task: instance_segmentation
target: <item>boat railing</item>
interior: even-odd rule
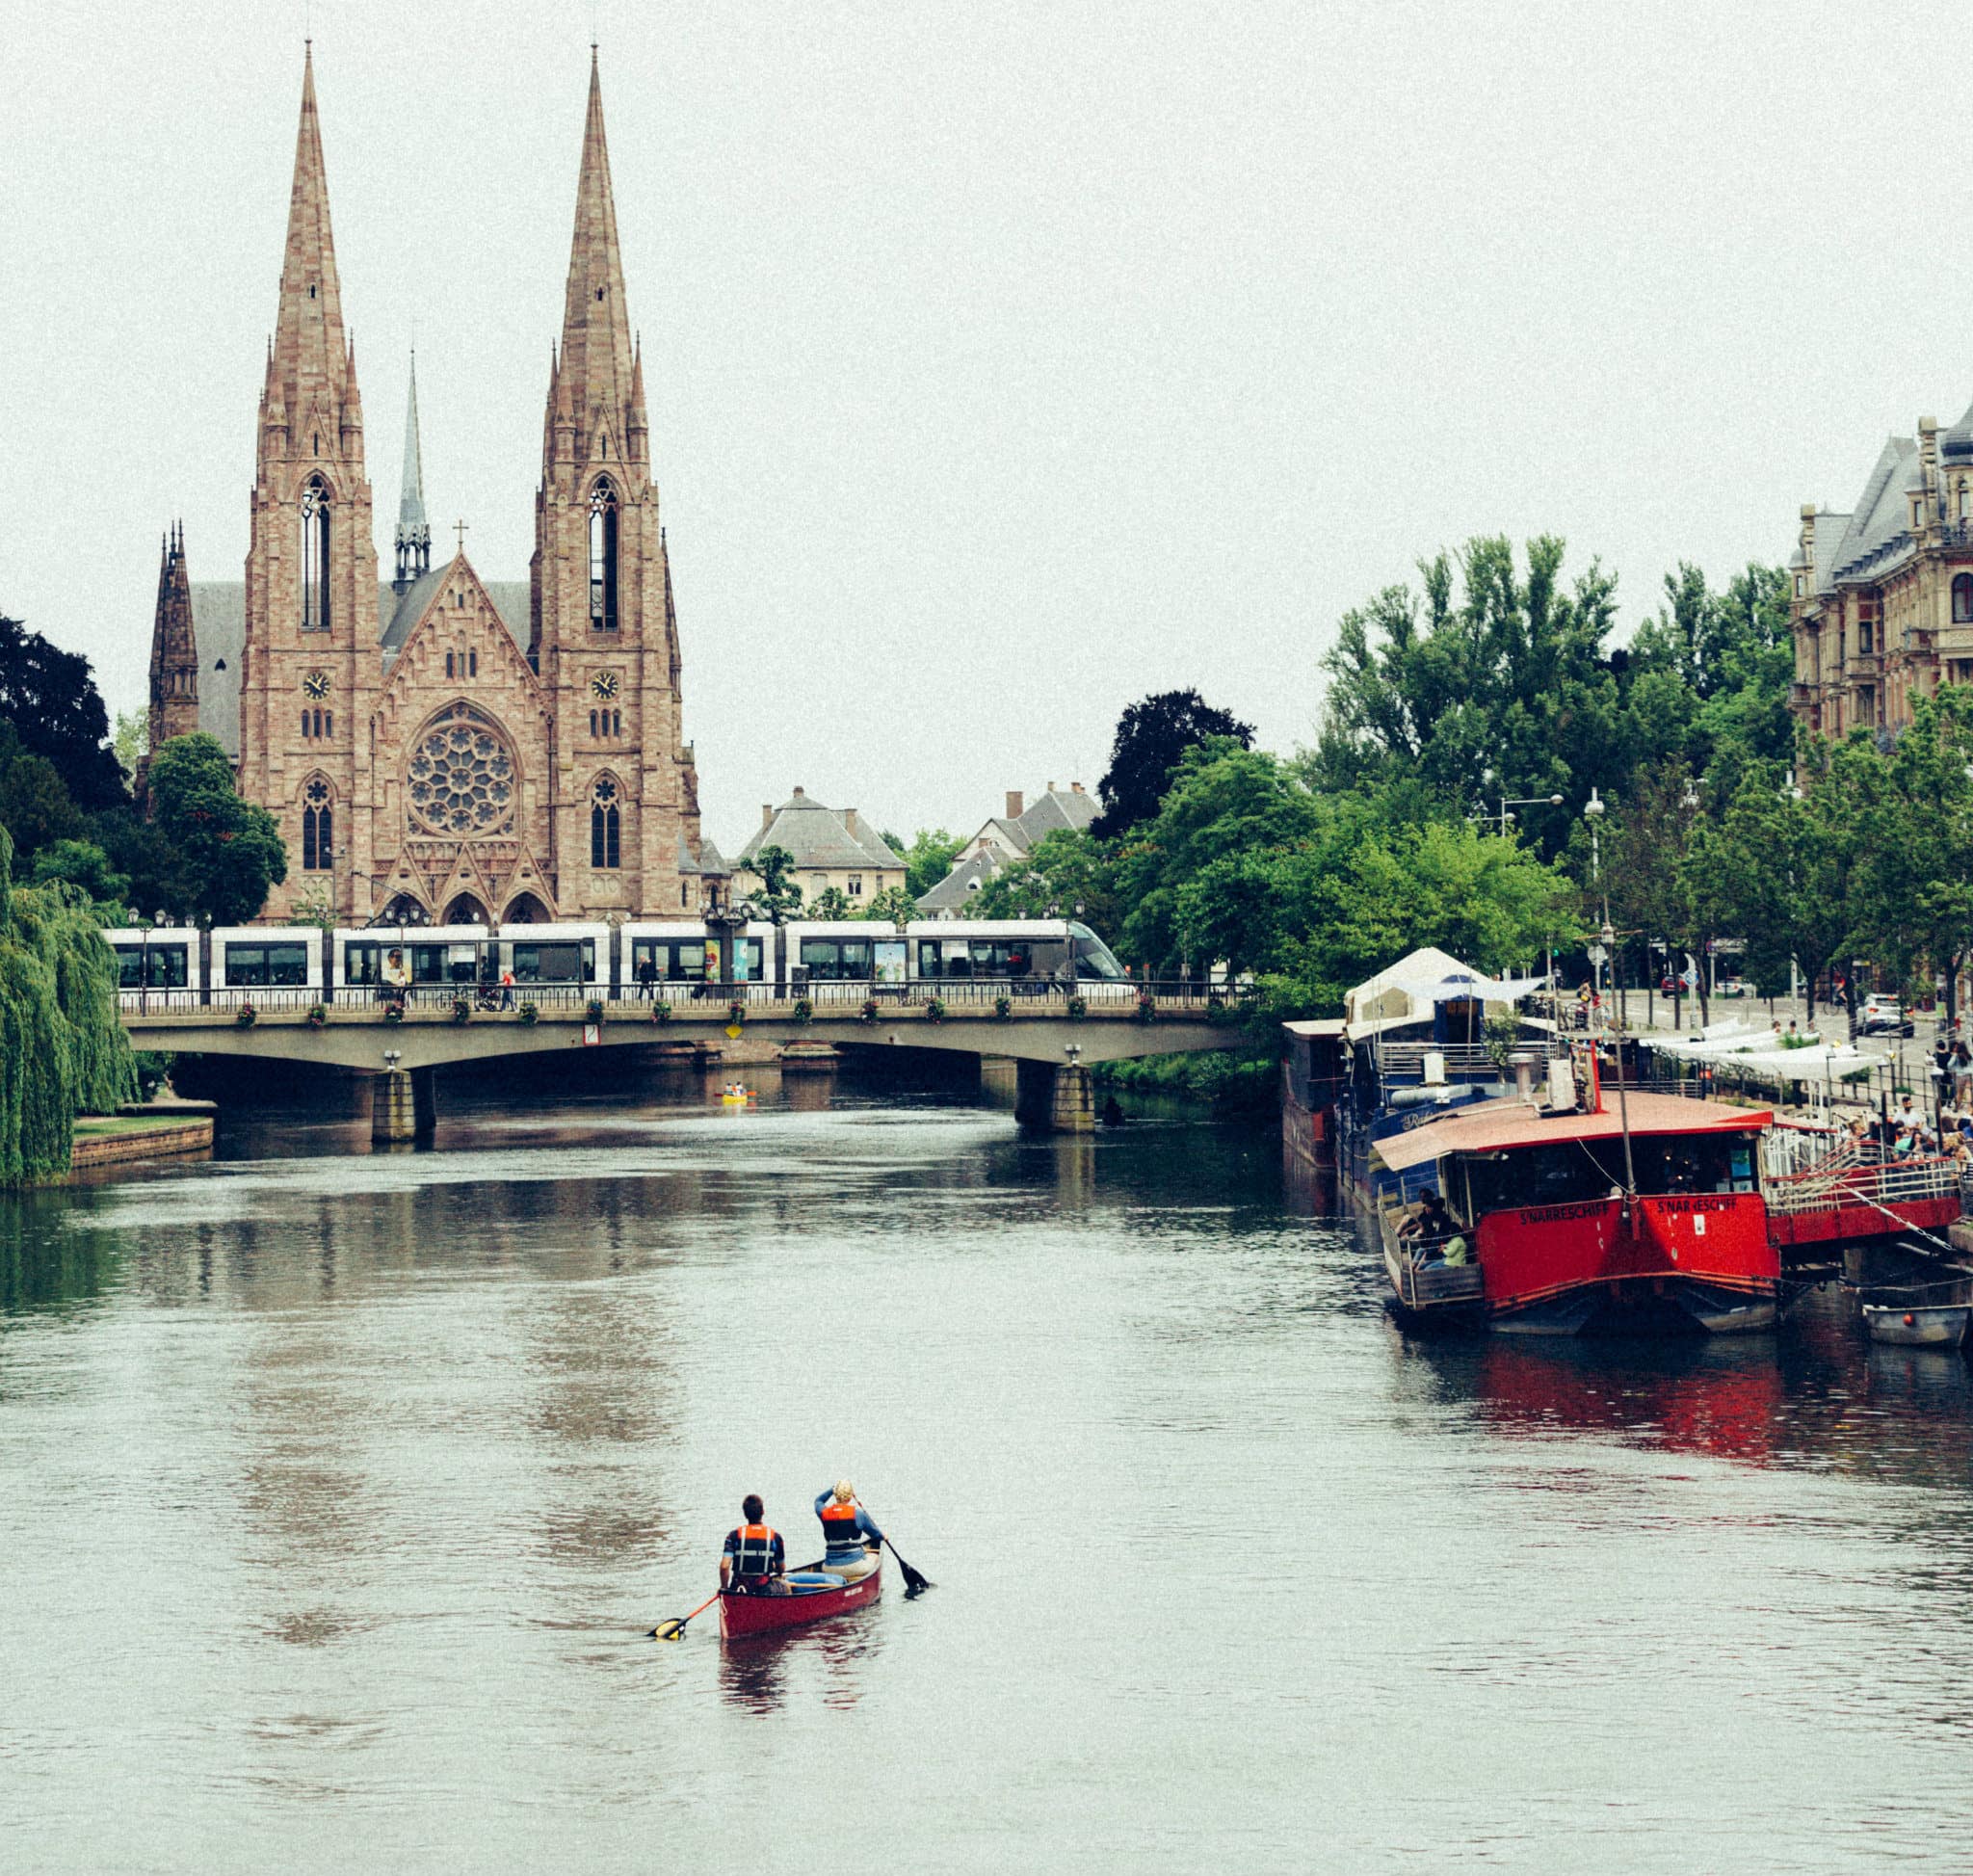
[[[1461,1266],[1434,1263],[1419,1254],[1427,1248],[1422,1242],[1404,1237],[1401,1229],[1407,1215],[1406,1210],[1389,1204],[1380,1210],[1379,1222],[1388,1271],[1401,1303],[1414,1310],[1440,1305],[1477,1301],[1484,1297],[1484,1276],[1477,1259],[1477,1232],[1461,1228],[1469,1246],[1469,1262]]]
[[[1381,1044],[1378,1054],[1382,1075],[1387,1082],[1407,1082],[1423,1080],[1428,1055],[1440,1058],[1448,1078],[1512,1078],[1512,1070],[1498,1063],[1485,1044],[1439,1044],[1427,1042],[1406,1041]],[[1566,1059],[1565,1050],[1553,1051],[1555,1059]]]
[[[1788,1214],[1856,1204],[1884,1206],[1961,1196],[1960,1169],[1957,1161],[1943,1156],[1923,1156],[1881,1164],[1855,1163],[1834,1168],[1826,1165],[1811,1172],[1770,1181],[1766,1196],[1770,1212]]]

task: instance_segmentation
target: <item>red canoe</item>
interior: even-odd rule
[[[787,1577],[795,1593],[787,1595],[745,1595],[723,1592],[719,1597],[723,1634],[730,1640],[794,1628],[866,1606],[881,1596],[882,1576],[881,1550],[877,1555],[877,1569],[854,1582],[804,1587],[804,1580],[830,1573],[823,1563],[812,1564]]]

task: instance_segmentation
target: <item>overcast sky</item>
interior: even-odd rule
[[[1284,751],[1314,734],[1321,656],[1339,613],[1476,531],[1554,532],[1618,569],[1627,627],[1656,606],[1663,572],[1689,557],[1719,580],[1750,559],[1785,560],[1804,498],[1849,507],[1887,432],[1961,414],[1973,388],[1962,300],[1973,232],[1944,130],[1965,65],[1959,14],[1843,6],[1188,5],[498,5],[313,0],[316,67],[344,305],[355,338],[381,553],[388,569],[408,348],[418,342],[426,487],[437,542],[459,516],[484,576],[526,578],[550,344],[559,327],[594,16],[632,315],[640,327],[708,832],[735,843],[795,784],[897,828],[977,825],[1011,788],[1098,778],[1119,706],[1148,691],[1195,684]],[[141,8],[0,1],[0,607],[93,659],[113,709],[142,702],[161,529],[182,515],[194,578],[242,577],[256,402],[278,280],[300,92],[304,0]]]

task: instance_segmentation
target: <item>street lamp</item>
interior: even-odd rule
[[[1487,810],[1483,800],[1481,810],[1477,818],[1482,821],[1499,820],[1501,837],[1507,837],[1510,823],[1518,818],[1509,810],[1523,806],[1561,806],[1565,798],[1558,792],[1547,797],[1530,798],[1503,798],[1496,811]]]
[[[1611,962],[1613,984],[1615,980],[1614,955],[1611,948],[1614,942],[1606,896],[1602,894],[1600,883],[1600,855],[1599,832],[1600,821],[1607,809],[1596,788],[1592,786],[1590,798],[1582,812],[1590,827],[1592,855],[1592,892],[1600,899],[1603,917],[1601,946],[1604,956],[1596,961],[1595,971],[1597,996],[1600,1000],[1603,989],[1602,976],[1605,961]]]

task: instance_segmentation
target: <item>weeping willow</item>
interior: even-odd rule
[[[24,1185],[59,1176],[68,1170],[76,1114],[112,1111],[136,1094],[135,1069],[128,1043],[118,1021],[117,965],[86,899],[73,886],[20,887],[12,881],[12,838],[0,827],[0,1187]]]

